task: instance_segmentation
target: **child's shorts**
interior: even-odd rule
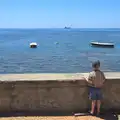
[[[103,98],[101,89],[100,88],[90,87],[89,88],[89,98],[92,100],[101,100]]]

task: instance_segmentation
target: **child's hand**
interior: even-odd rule
[[[88,77],[84,77],[84,80],[88,81]]]

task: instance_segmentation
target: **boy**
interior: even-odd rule
[[[100,67],[100,62],[98,61],[96,61],[92,63],[93,70],[89,75],[88,79],[87,80],[89,88],[89,97],[92,101],[90,114],[91,114],[93,115],[95,111],[95,105],[98,105],[96,106],[97,108],[97,115],[99,115],[100,111],[101,102],[102,98],[102,94],[101,89],[104,84],[105,80],[105,77],[103,72],[99,70],[101,69],[99,69]]]

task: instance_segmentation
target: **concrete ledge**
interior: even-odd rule
[[[45,74],[1,74],[0,77],[0,81],[47,81],[45,80],[50,81],[56,80],[54,81],[59,80],[66,80],[64,81],[74,79],[78,79],[78,80],[82,78],[83,80],[84,74],[80,73],[74,74],[75,73],[71,74],[72,73],[64,74],[55,74],[53,73],[49,74],[43,73]]]
[[[61,73],[57,74],[51,73],[48,74],[48,73],[37,74],[39,73],[34,74],[28,73],[30,74],[0,74],[0,81],[46,81],[46,80],[50,81],[53,80],[51,81],[56,80],[54,81],[59,80],[66,80],[64,81],[69,80],[74,80],[74,79],[78,80],[83,79],[83,78],[88,76],[89,73],[65,73],[67,74]],[[105,75],[107,79],[120,79],[120,72],[106,72]]]
[[[0,75],[0,112],[13,111],[25,111],[29,112],[28,111],[55,112],[66,112],[83,111],[81,112],[88,110],[89,106],[90,106],[90,102],[88,98],[88,88],[86,82],[84,78],[88,76],[88,73],[83,73],[71,74],[67,73],[69,74],[6,74]],[[104,97],[103,104],[102,108],[107,110],[108,109],[116,109],[116,110],[120,108],[120,73],[105,73],[107,80],[107,81],[103,89]]]

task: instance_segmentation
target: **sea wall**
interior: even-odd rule
[[[84,78],[88,76],[88,73],[79,73],[75,74],[10,74],[0,75],[0,112],[23,111],[31,112],[35,111],[46,112],[72,112],[79,111],[83,112],[87,110],[90,106],[90,102],[88,98],[88,88],[86,82]],[[105,73],[106,78],[107,80],[103,89],[104,96],[102,108],[107,110],[108,109],[116,109],[114,110],[120,109],[120,73]]]

